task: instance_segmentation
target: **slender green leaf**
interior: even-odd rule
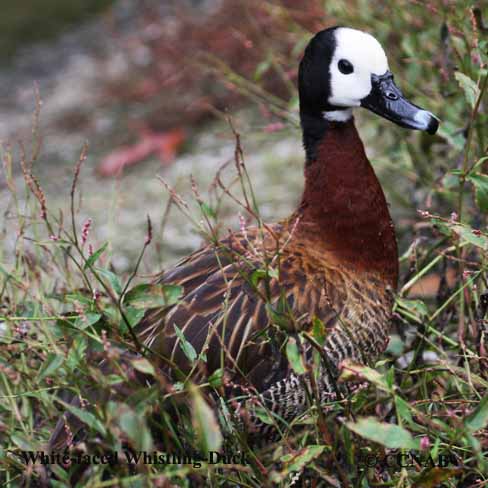
[[[390,449],[419,449],[419,442],[413,438],[411,434],[406,430],[398,425],[380,422],[375,417],[364,417],[355,422],[347,422],[347,427],[357,434],[365,438],[378,443]]]
[[[303,468],[309,464],[313,460],[320,456],[324,450],[326,446],[324,445],[309,445],[298,453],[297,455],[293,456],[289,454],[282,457],[282,461],[287,464],[287,468],[288,472],[301,472]]]
[[[252,286],[257,287],[257,286],[261,280],[265,280],[269,278],[269,274],[263,269],[255,269],[250,276],[250,282]]]
[[[473,432],[480,430],[484,428],[488,425],[488,395],[486,395],[480,402],[475,410],[466,418],[464,423],[466,428],[470,431]]]
[[[468,76],[458,71],[454,73],[455,77],[463,91],[467,101],[473,109],[475,105],[480,93],[480,91],[475,81]]]
[[[176,303],[181,297],[183,293],[183,289],[182,286],[162,284],[141,284],[136,286],[127,292],[124,297],[124,303],[133,307],[142,309],[171,306]]]
[[[203,214],[208,217],[215,220],[217,217],[216,213],[207,203],[203,202],[200,205],[200,207],[202,211]]]
[[[327,333],[325,326],[322,321],[318,318],[314,317],[312,321],[313,324],[312,335],[319,345],[323,346],[325,342],[325,340]]]
[[[340,377],[340,381],[348,381],[356,378],[365,379],[380,389],[387,392],[391,392],[391,390],[384,375],[373,369],[367,366],[361,365],[349,360],[345,360],[342,364],[342,369]]]
[[[254,411],[255,415],[264,423],[268,425],[272,425],[275,423],[270,415],[267,410],[260,406],[255,406]]]
[[[455,224],[450,226],[454,233],[461,237],[463,240],[468,242],[484,250],[488,250],[488,239],[486,235],[477,232],[473,232],[472,228],[459,224]]]
[[[106,269],[97,267],[96,269],[95,267],[96,272],[100,274],[105,278],[107,279],[112,288],[116,293],[118,295],[120,295],[122,291],[122,287],[119,278],[112,272]]]
[[[65,402],[59,399],[58,401],[60,402],[74,415],[89,427],[92,428],[98,432],[103,436],[107,435],[105,427],[97,417],[92,413],[86,410],[84,410],[74,405]]]
[[[90,256],[88,258],[85,263],[83,268],[86,270],[93,266],[95,263],[106,249],[108,245],[108,242],[106,242]]]
[[[188,342],[184,334],[178,326],[174,323],[174,328],[177,336],[179,340],[181,349],[182,349],[186,357],[193,363],[197,357],[197,354],[192,344]]]
[[[209,376],[208,380],[210,384],[212,387],[217,388],[221,386],[222,384],[223,377],[224,373],[224,369],[220,368],[216,370]]]
[[[299,375],[306,373],[306,368],[304,363],[303,358],[298,347],[296,339],[294,337],[290,337],[287,342],[286,351],[287,357],[290,364],[295,373]]]
[[[413,420],[411,412],[409,403],[404,400],[400,397],[396,395],[395,396],[395,404],[398,416],[403,420],[411,424],[413,423]]]
[[[53,353],[49,353],[46,359],[43,363],[39,372],[38,377],[38,381],[40,381],[54,373],[63,363],[66,358],[62,355]]]
[[[78,329],[83,330],[90,326],[94,325],[99,321],[102,316],[102,315],[98,313],[88,312],[83,315],[78,317],[75,322],[75,325]]]
[[[139,359],[135,359],[131,361],[132,366],[137,370],[145,374],[149,374],[153,376],[156,374],[154,367],[146,358],[141,358]]]
[[[149,452],[152,448],[153,443],[151,434],[146,424],[145,418],[139,413],[129,408],[124,404],[121,408],[121,412],[118,418],[118,422],[121,428],[125,433],[131,442],[132,445],[136,450],[141,451]]]
[[[477,172],[479,167],[488,160],[488,156],[486,156],[481,158],[480,158],[471,169],[469,174],[472,174]]]
[[[396,301],[399,306],[420,318],[424,317],[428,315],[428,308],[422,300],[415,299],[408,299],[397,297]]]
[[[192,401],[192,417],[193,425],[201,446],[204,452],[207,453],[210,451],[218,451],[221,447],[223,438],[218,424],[213,411],[203,397],[199,389],[192,385],[190,390]]]
[[[324,445],[314,445],[312,444],[302,449],[294,454],[286,454],[281,457],[281,461],[284,467],[281,471],[272,471],[270,478],[272,482],[277,484],[290,479],[290,473],[298,473],[302,472],[304,468],[309,466],[316,459],[328,448]]]
[[[131,307],[126,307],[124,311],[124,314],[130,326],[130,327],[134,327],[141,321],[145,314],[145,310],[143,309],[138,309]],[[125,324],[122,320],[121,324],[122,328]]]
[[[12,434],[10,437],[12,442],[23,451],[36,451],[35,446],[32,441],[28,439],[24,436],[20,434]]]
[[[468,178],[473,184],[475,188],[475,194],[476,202],[481,211],[488,214],[488,175],[480,174],[471,174]]]

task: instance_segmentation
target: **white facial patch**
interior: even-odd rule
[[[349,28],[337,28],[334,33],[336,42],[336,48],[329,68],[331,93],[328,99],[328,103],[341,107],[356,107],[360,105],[360,101],[371,92],[371,74],[382,75],[389,69],[385,52],[378,41],[371,35],[361,31]],[[352,65],[353,71],[348,74],[341,73],[338,62],[342,60],[346,60]]]

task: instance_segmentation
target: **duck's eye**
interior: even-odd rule
[[[349,61],[345,59],[341,59],[340,61],[339,59],[338,65],[339,71],[344,74],[350,74],[354,71],[354,67],[353,66]]]

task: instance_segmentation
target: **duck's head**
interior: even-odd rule
[[[409,102],[395,84],[392,73],[390,72],[386,55],[380,43],[368,33],[345,27],[334,27],[322,31],[315,35],[308,45],[300,64],[299,79],[300,108],[302,115],[322,117],[327,120],[343,122],[351,118],[353,107],[364,107],[401,126],[412,129],[424,130],[431,134],[436,133],[438,126],[438,119],[431,113]]]

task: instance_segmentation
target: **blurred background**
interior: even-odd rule
[[[150,215],[159,238],[145,256],[145,271],[152,272],[197,248],[203,242],[194,225],[174,208],[168,208],[169,195],[156,175],[160,175],[192,204],[191,174],[204,198],[208,198],[222,230],[239,226],[238,208],[230,201],[212,202],[212,184],[218,168],[233,160],[235,141],[227,117],[241,135],[245,157],[263,218],[273,221],[287,215],[301,197],[303,157],[298,120],[296,82],[298,63],[312,33],[337,23],[367,30],[383,42],[398,83],[412,100],[448,120],[436,138],[399,129],[371,114],[355,114],[367,151],[384,185],[400,237],[402,252],[409,248],[415,233],[416,210],[435,203],[450,204],[443,180],[446,168],[456,166],[455,158],[464,143],[466,107],[463,94],[453,75],[452,51],[462,49],[463,29],[473,29],[473,7],[465,2],[370,1],[276,0],[251,1],[227,0],[26,0],[3,5],[0,25],[0,141],[13,152],[12,176],[21,189],[20,146],[22,140],[29,158],[35,153],[33,171],[44,189],[52,213],[62,209],[67,216],[73,168],[86,141],[90,149],[80,177],[81,198],[77,212],[79,227],[92,218],[90,241],[94,249],[109,240],[113,267],[121,273],[130,269],[145,239],[146,214]],[[15,217],[9,225],[13,201],[3,172],[0,177],[0,205],[3,217],[4,260],[16,243]],[[231,163],[224,170],[228,182],[235,175]],[[482,62],[472,56],[473,67]]]
[[[112,263],[117,271],[125,271],[131,266],[145,238],[146,213],[150,215],[158,233],[162,219],[166,214],[164,243],[146,254],[150,269],[194,250],[202,242],[190,223],[173,210],[166,215],[167,193],[155,175],[159,174],[184,195],[191,195],[190,174],[205,192],[219,167],[234,157],[234,138],[225,117],[241,111],[236,127],[245,133],[245,144],[263,212],[269,218],[283,217],[300,196],[302,153],[295,115],[289,109],[289,102],[293,96],[297,56],[303,45],[303,32],[283,33],[281,54],[295,48],[294,58],[281,60],[291,71],[278,80],[275,72],[269,77],[270,61],[266,61],[266,36],[273,35],[273,43],[280,44],[276,14],[252,2],[192,1],[29,0],[25,2],[12,2],[3,8],[0,25],[0,140],[11,147],[14,156],[13,171],[18,188],[23,188],[18,141],[22,141],[29,156],[40,139],[42,144],[33,169],[46,192],[49,208],[56,213],[59,207],[67,214],[73,169],[85,142],[89,144],[88,156],[80,178],[80,187],[83,197],[78,216],[80,225],[90,217],[93,221],[90,240],[96,248],[109,239],[112,250]],[[3,238],[11,242],[6,248],[13,250],[16,238],[15,225],[8,226],[12,199],[3,171],[0,180],[0,207],[6,211]],[[242,68],[241,74],[255,81],[266,79],[270,94],[249,93],[246,87],[234,86],[228,78],[234,68]],[[279,94],[281,116],[276,118],[266,106],[273,90]],[[233,226],[238,225],[237,216],[224,208],[223,213],[234,219]],[[275,122],[293,117],[293,126]],[[284,182],[280,176],[284,167],[289,175]],[[323,25],[323,16],[317,15],[317,25]],[[282,133],[277,136],[271,133],[276,129]],[[301,42],[293,47],[293,38]]]

